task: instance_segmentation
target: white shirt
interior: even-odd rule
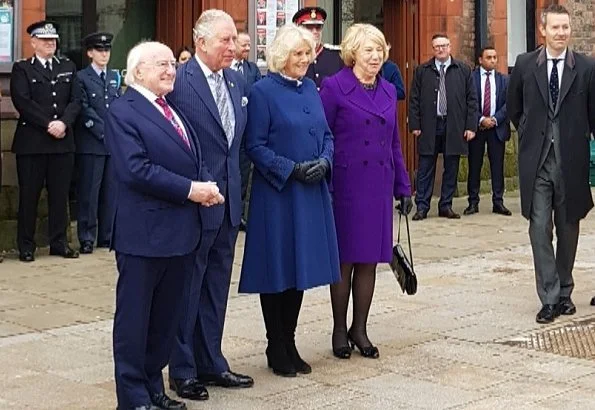
[[[201,61],[197,54],[195,54],[195,57],[204,74],[206,78],[213,97],[214,101],[216,101],[216,88],[217,86],[215,81],[210,75],[214,73],[208,66]],[[236,121],[234,108],[231,96],[229,92],[228,87],[224,87],[227,94],[227,104],[230,115],[230,119],[232,128],[232,134],[229,138],[230,144],[233,140],[235,131],[235,125]],[[227,82],[223,74],[223,70],[221,69],[215,74],[219,74],[223,78],[224,84]]]
[[[435,59],[435,64],[438,71],[440,74],[440,68],[443,64],[444,65],[444,69],[445,75],[448,68],[451,64],[452,63],[452,59],[450,56],[447,61],[443,62],[438,61],[440,60]],[[439,88],[437,93],[436,108],[436,112],[438,116],[442,115],[439,110],[440,93]],[[448,112],[448,108],[447,106],[447,110]]]
[[[107,76],[106,67],[105,67],[102,69],[98,67],[98,66],[93,63],[91,63],[91,65],[93,69],[99,77],[102,72],[103,72],[105,76],[106,80],[107,78]]]
[[[243,60],[236,60],[235,57],[232,61],[232,63],[231,68],[235,70],[235,71],[239,71],[239,69],[238,65],[242,65],[243,64]]]
[[[144,87],[138,84],[133,84],[129,85],[137,91],[147,99],[154,107],[158,109],[161,114],[165,117],[165,113],[162,107],[156,103],[156,99],[159,97],[151,91]],[[184,125],[180,118],[173,108],[170,107],[172,112],[175,119],[187,138],[188,135]]]
[[[558,58],[560,59],[557,63],[557,67],[559,84],[559,88],[561,88],[562,78],[563,73],[565,64],[564,64],[567,51],[566,48]],[[546,47],[547,65],[548,83],[549,83],[553,66],[553,58],[549,52]]]
[[[489,78],[490,82],[490,117],[494,117],[496,110],[496,86],[495,77],[496,73],[495,70],[491,70]],[[480,113],[482,113],[484,104],[485,86],[486,81],[488,77],[486,74],[488,72],[482,67],[480,67],[480,73],[481,95],[481,106]],[[487,117],[481,116],[479,123]]]

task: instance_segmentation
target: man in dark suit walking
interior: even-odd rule
[[[146,42],[136,46],[129,52],[126,81],[129,87],[124,96],[113,103],[105,119],[105,140],[112,159],[117,193],[112,239],[119,274],[116,291],[116,308],[113,333],[113,346],[118,409],[127,410],[186,409],[186,404],[171,399],[165,394],[162,375],[162,371],[168,361],[183,307],[182,292],[192,273],[196,249],[200,241],[202,227],[198,204],[209,206],[222,203],[224,199],[203,165],[201,150],[194,129],[178,108],[164,97],[173,89],[176,61],[171,50],[162,43]]]
[[[443,153],[444,167],[441,190],[441,197],[438,205],[439,216],[451,219],[459,219],[460,215],[452,210],[452,201],[456,188],[460,155],[466,155],[468,151],[467,142],[474,138],[477,127],[477,99],[470,68],[462,61],[452,58],[450,50],[450,39],[444,34],[435,34],[432,38],[433,58],[417,67],[415,70],[410,93],[409,120],[409,129],[417,139],[419,158],[419,164],[416,179],[416,194],[415,198],[417,209],[412,219],[416,221],[425,219],[429,211],[434,182],[438,154]]]
[[[194,26],[195,57],[179,68],[171,99],[189,119],[197,134],[207,167],[226,199],[225,204],[201,211],[203,234],[197,254],[195,269],[190,286],[184,296],[186,305],[185,316],[179,329],[169,365],[170,386],[181,397],[198,400],[209,398],[204,385],[216,385],[224,387],[250,387],[254,384],[251,377],[232,372],[221,350],[221,345],[236,242],[242,209],[239,157],[240,143],[246,125],[248,100],[245,82],[239,73],[230,68],[235,54],[235,42],[237,33],[233,19],[224,11],[211,9],[202,13]]]
[[[72,129],[80,109],[80,88],[76,79],[76,66],[71,60],[55,57],[58,38],[58,24],[48,21],[41,21],[32,24],[27,28],[35,54],[32,58],[19,61],[13,65],[10,85],[12,101],[19,114],[12,150],[16,155],[19,190],[19,202],[17,236],[20,261],[33,262],[36,246],[34,238],[37,219],[38,203],[42,189],[46,187],[48,194],[48,219],[50,254],[62,256],[66,258],[78,258],[79,254],[68,246],[66,231],[69,224],[67,208],[68,195],[74,162],[75,143]]]
[[[236,55],[231,67],[241,74],[245,79],[248,92],[253,84],[257,81],[261,79],[261,75],[260,70],[254,62],[247,61],[251,48],[251,40],[248,33],[243,32],[238,34],[236,42]],[[240,161],[241,183],[242,213],[242,217],[240,225],[240,230],[245,231],[246,227],[247,197],[248,186],[252,168],[252,164],[245,151],[245,137],[243,134],[240,149]]]
[[[104,119],[111,103],[121,95],[120,76],[107,68],[110,57],[112,34],[103,32],[89,34],[83,40],[83,45],[91,62],[89,66],[77,73],[81,88],[81,97],[82,109],[77,121],[75,136],[76,146],[78,178],[77,184],[78,192],[78,215],[77,228],[81,254],[92,254],[96,238],[98,247],[108,247],[111,239],[111,207],[113,202],[110,198],[113,194],[112,178],[109,173],[110,157],[104,143]]]
[[[473,75],[478,101],[477,119],[478,131],[475,138],[469,142],[468,164],[469,162],[468,184],[469,205],[464,211],[464,215],[471,215],[479,212],[479,203],[480,175],[487,142],[487,147],[491,173],[493,213],[510,216],[511,212],[503,204],[504,182],[504,168],[505,142],[510,139],[510,123],[507,115],[506,106],[507,78],[496,70],[498,59],[497,51],[489,45],[481,50],[479,58],[479,67],[474,70]]]
[[[593,206],[589,182],[589,136],[595,129],[595,67],[592,60],[568,48],[571,32],[570,18],[567,9],[559,5],[551,5],[542,14],[540,30],[545,39],[545,46],[537,50],[518,56],[510,79],[507,102],[509,116],[517,130],[519,138],[519,173],[522,215],[530,221],[529,231],[536,274],[536,287],[542,306],[536,317],[537,323],[551,323],[559,314],[572,315],[577,310],[570,297],[574,286],[572,274],[579,234],[579,223],[588,213]],[[555,253],[552,242],[554,224],[556,228],[557,246]]]

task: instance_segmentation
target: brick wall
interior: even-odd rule
[[[571,24],[573,29],[572,42],[573,48],[577,51],[595,56],[595,0],[566,0],[559,3],[564,4],[570,12],[571,18]]]
[[[505,73],[507,72],[508,64],[507,58],[508,52],[507,14],[507,0],[488,0],[488,31],[489,45],[494,46],[499,55],[498,67],[498,71]]]

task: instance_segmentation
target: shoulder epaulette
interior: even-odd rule
[[[327,44],[323,44],[323,47],[330,50],[339,51],[341,50],[341,47],[339,45]]]

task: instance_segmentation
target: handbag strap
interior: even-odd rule
[[[410,262],[413,268],[413,261],[411,245],[410,232],[409,224],[407,215],[404,215],[404,216],[406,224],[407,234],[408,245],[410,256]],[[398,226],[398,230],[397,243],[400,243],[401,223],[401,219],[403,215],[402,213],[399,213]]]

